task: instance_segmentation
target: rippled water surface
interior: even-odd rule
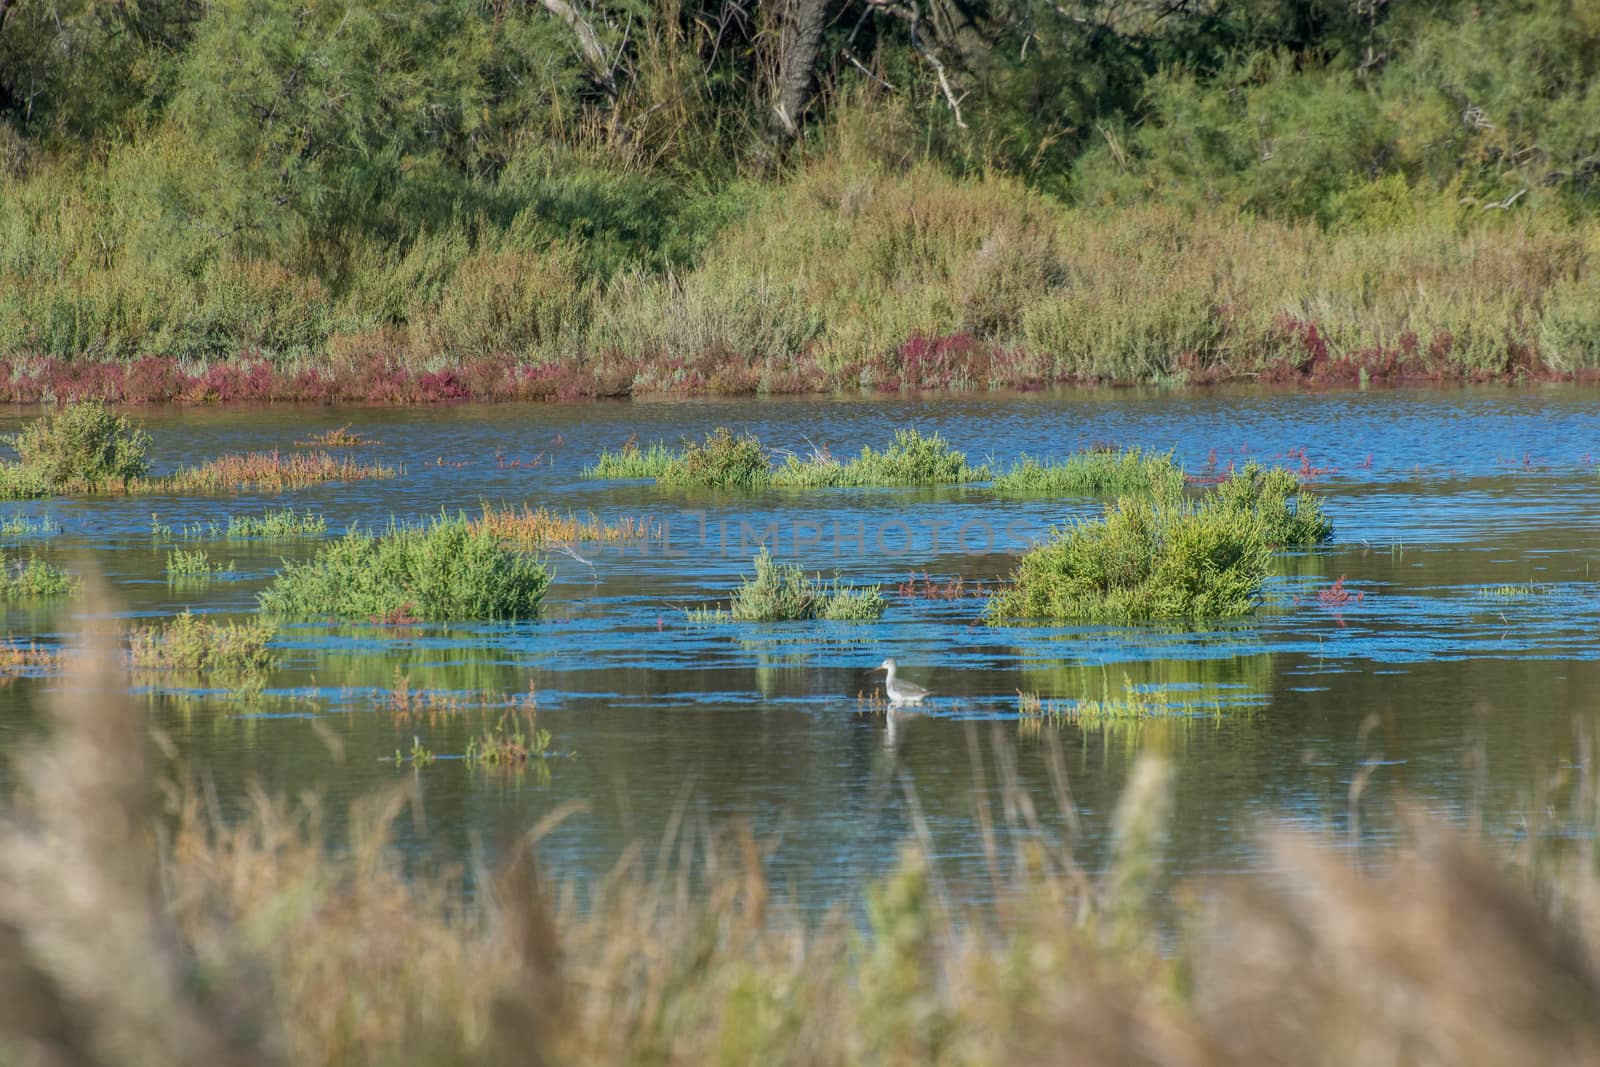
[[[315,546],[205,545],[237,570],[200,592],[170,588],[150,518],[178,527],[285,504],[325,513],[334,530],[503,503],[658,522],[666,539],[624,547],[581,544],[547,554],[557,576],[539,621],[394,627],[302,624],[281,631],[282,667],[259,698],[199,690],[147,694],[156,721],[224,804],[239,803],[252,782],[291,797],[311,788],[339,801],[416,777],[422,800],[399,833],[418,859],[463,859],[576,799],[587,804],[546,841],[544,856],[565,876],[603,874],[627,843],[743,817],[776,846],[771,869],[809,907],[825,906],[885,868],[921,813],[934,848],[956,868],[982,865],[978,805],[1012,775],[1052,833],[1066,822],[1049,762],[1059,752],[1089,862],[1100,853],[1114,800],[1137,752],[1165,751],[1178,767],[1174,853],[1182,873],[1228,872],[1257,863],[1252,834],[1265,814],[1344,829],[1357,811],[1362,833],[1382,836],[1396,794],[1456,816],[1474,810],[1509,835],[1541,778],[1568,765],[1600,695],[1600,476],[1600,391],[1563,388],[1322,394],[1101,392],[934,400],[797,400],[384,409],[159,410],[146,413],[157,471],[230,451],[278,447],[345,422],[382,443],[361,453],[405,465],[403,477],[275,495],[73,500],[11,505],[6,514],[48,515],[62,533],[15,540],[76,568],[98,567],[134,617],[194,610],[245,614],[284,555],[304,556]],[[579,468],[631,437],[673,442],[723,424],[755,432],[771,448],[844,452],[885,444],[900,424],[937,431],[975,458],[1063,454],[1101,441],[1171,450],[1192,473],[1253,459],[1311,469],[1337,531],[1331,547],[1282,557],[1254,617],[1200,629],[1151,626],[984,627],[981,598],[930,599],[901,592],[908,577],[993,583],[1048,526],[1099,509],[1094,499],[1000,500],[983,488],[682,495],[639,483],[583,481]],[[881,623],[690,624],[683,609],[727,596],[763,537],[777,556],[858,582],[884,582],[891,604]],[[450,691],[470,706],[485,692],[536,695],[539,718],[563,755],[515,775],[444,759],[414,771],[392,759],[415,738],[442,756],[462,753],[483,712],[401,718],[383,705],[399,677],[411,690]],[[1087,729],[1019,730],[1019,690],[1055,700],[1123,694],[1130,685],[1181,713]],[[922,713],[887,718],[862,701],[885,655],[936,694]],[[13,750],[37,722],[31,707],[51,679],[23,679],[0,692],[0,744]],[[13,636],[57,640],[60,624],[47,613],[11,608],[4,624]],[[1350,600],[1330,606],[1318,596],[1342,575]]]

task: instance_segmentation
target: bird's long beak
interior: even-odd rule
[[[886,669],[882,665],[876,666],[878,667],[871,668],[871,671],[882,671]]]

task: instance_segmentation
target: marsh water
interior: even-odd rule
[[[245,615],[282,559],[308,556],[316,545],[203,544],[236,569],[202,588],[169,586],[151,515],[177,530],[286,504],[326,515],[332,530],[506,504],[653,522],[663,537],[624,545],[576,544],[544,553],[557,576],[537,621],[398,626],[303,623],[281,629],[282,666],[259,695],[163,684],[138,691],[192,773],[234,811],[257,785],[276,795],[323,794],[330,812],[381,787],[413,781],[420,799],[396,830],[415,863],[466,862],[574,800],[584,804],[545,839],[541,853],[560,878],[600,877],[627,847],[745,819],[772,847],[769,871],[806,909],[829,906],[885,870],[919,819],[936,854],[983,894],[980,799],[996,800],[1004,779],[1032,797],[1044,833],[1065,834],[1068,820],[1050,763],[1059,754],[1085,861],[1102,856],[1113,805],[1139,752],[1165,752],[1177,770],[1172,855],[1178,874],[1223,874],[1260,864],[1256,832],[1267,817],[1384,839],[1397,796],[1515,835],[1542,782],[1572,765],[1576,737],[1594,726],[1600,689],[1600,476],[1600,391],[1570,387],[1315,394],[1105,391],[929,399],[674,401],[411,409],[179,408],[143,412],[157,472],[231,451],[288,448],[310,433],[346,424],[381,443],[354,453],[404,466],[401,477],[273,494],[54,500],[8,506],[6,514],[48,517],[58,533],[12,536],[10,548],[105,573],[129,616],[153,618],[183,609]],[[1102,442],[1172,451],[1192,474],[1255,459],[1306,470],[1337,528],[1330,547],[1282,556],[1253,617],[1212,626],[983,626],[981,596],[921,595],[960,576],[966,594],[1009,573],[1019,553],[1053,524],[1099,511],[1093,498],[999,500],[984,487],[687,494],[635,482],[584,481],[579,469],[631,437],[674,443],[723,424],[756,432],[768,447],[843,454],[885,444],[899,425],[937,431],[974,459],[1061,455]],[[722,599],[750,567],[758,542],[812,570],[885,586],[890,608],[878,623],[694,624],[683,610]],[[557,756],[512,774],[455,759],[503,701],[531,693]],[[1170,710],[1157,718],[1027,730],[1018,722],[1019,690],[1054,701],[1122,695],[1131,688]],[[0,691],[0,746],[13,753],[37,724],[36,703],[58,680],[26,677]],[[935,694],[919,712],[888,717],[870,700],[886,655]],[[50,612],[11,607],[4,626],[15,637],[59,641],[65,628]],[[400,683],[453,710],[397,715],[392,692]],[[415,740],[441,757],[426,767],[395,764]],[[7,431],[33,412],[0,416]]]

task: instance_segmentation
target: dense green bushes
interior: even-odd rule
[[[145,475],[149,466],[145,456],[150,443],[149,434],[132,427],[125,416],[113,415],[99,400],[67,405],[31,422],[19,433],[6,436],[3,441],[17,452],[17,462],[0,465],[0,495],[11,498],[26,498],[46,495],[59,490],[96,491],[110,482],[128,482]]]
[[[855,41],[898,92],[844,64],[829,73],[795,143],[773,143],[768,16],[732,28],[715,5],[586,6],[597,54],[541,4],[502,10],[451,0],[419,11],[391,0],[286,5],[280,0],[230,0],[195,10],[165,1],[125,8],[71,1],[10,5],[0,39],[0,397],[437,399],[864,388],[980,388],[1081,380],[1202,381],[1245,376],[1334,380],[1576,373],[1600,366],[1595,300],[1600,200],[1600,15],[1572,0],[1346,6],[1262,3],[1110,18],[1104,5],[980,5],[972,40],[924,39],[943,56],[966,124],[957,124],[929,65],[892,17],[873,14]],[[74,373],[79,361],[184,360],[112,377]],[[211,370],[259,362],[276,377],[243,385]]]
[[[991,599],[985,613],[989,623],[1035,619],[1123,622],[1150,619],[1196,619],[1246,614],[1256,606],[1274,547],[1315,545],[1331,538],[1332,526],[1322,513],[1320,500],[1305,491],[1293,473],[1280,469],[1265,470],[1253,463],[1216,486],[1197,502],[1172,499],[1120,499],[1106,508],[1102,519],[1072,523],[1024,556],[1010,583]]]
[[[517,618],[535,616],[551,577],[542,564],[527,555],[502,547],[496,534],[459,518],[443,518],[424,526],[395,525],[378,535],[355,529],[322,547],[313,559],[302,563],[287,562],[271,586],[259,596],[262,612],[273,616],[436,620]]]

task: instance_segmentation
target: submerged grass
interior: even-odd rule
[[[735,590],[727,610],[691,611],[689,616],[696,621],[717,621],[724,617],[737,621],[786,621],[816,619],[867,621],[881,617],[886,604],[878,586],[857,587],[841,583],[837,577],[830,583],[817,578],[809,578],[801,566],[776,563],[764,546],[754,559],[755,573]]]
[[[1600,883],[1586,841],[1595,830],[1593,751],[1580,752],[1569,812],[1540,803],[1510,852],[1414,811],[1398,843],[1379,857],[1297,830],[1264,832],[1262,870],[1167,898],[1197,901],[1173,930],[1158,919],[1172,819],[1172,768],[1156,756],[1139,759],[1113,815],[1103,874],[1034,826],[1030,797],[975,795],[978,822],[1015,832],[1016,851],[987,836],[983,909],[965,906],[940,860],[909,840],[889,872],[822,921],[805,918],[766,874],[766,851],[747,831],[712,829],[676,863],[633,849],[587,894],[563,892],[521,841],[468,894],[458,879],[407,863],[394,837],[408,804],[404,789],[363,801],[335,821],[316,800],[259,800],[225,823],[197,790],[173,792],[175,812],[159,807],[147,758],[147,724],[105,646],[91,645],[83,667],[49,697],[53,736],[14,764],[23,799],[0,821],[1,1046],[19,1062],[346,1067],[395,1063],[862,1063],[954,1065],[1057,1062],[1066,1048],[1099,1065],[1587,1063],[1600,1059],[1600,936],[1590,914]]]
[[[545,567],[532,557],[504,546],[494,532],[461,516],[440,518],[424,525],[392,524],[380,535],[353,528],[343,537],[323,545],[312,560],[287,564],[259,599],[262,612],[287,617],[404,618],[418,621],[521,618],[536,615],[551,577]]]
[[[129,636],[130,660],[137,669],[202,673],[234,682],[257,680],[276,665],[276,656],[268,646],[276,632],[274,626],[263,622],[241,623],[216,621],[208,617],[185,612],[152,625],[136,627]]]
[[[1113,693],[1108,679],[1100,696],[1071,698],[1060,700],[1044,700],[1035,692],[1019,692],[1019,714],[1025,723],[1043,721],[1091,727],[1107,723],[1192,714],[1195,709],[1185,704],[1173,704],[1164,686],[1149,690],[1138,685],[1125,673],[1121,693]]]
[[[1154,453],[1134,449],[1095,449],[1076,453],[1062,460],[1042,462],[1024,454],[1006,471],[996,476],[991,484],[997,494],[1012,496],[1082,495],[1099,496],[1147,496],[1154,499],[1173,499],[1182,494],[1186,481],[1183,470],[1174,462],[1172,452]]]
[[[513,766],[534,759],[543,759],[548,755],[552,738],[548,730],[538,727],[536,712],[529,706],[506,711],[495,723],[469,741],[465,756],[468,765]]]

